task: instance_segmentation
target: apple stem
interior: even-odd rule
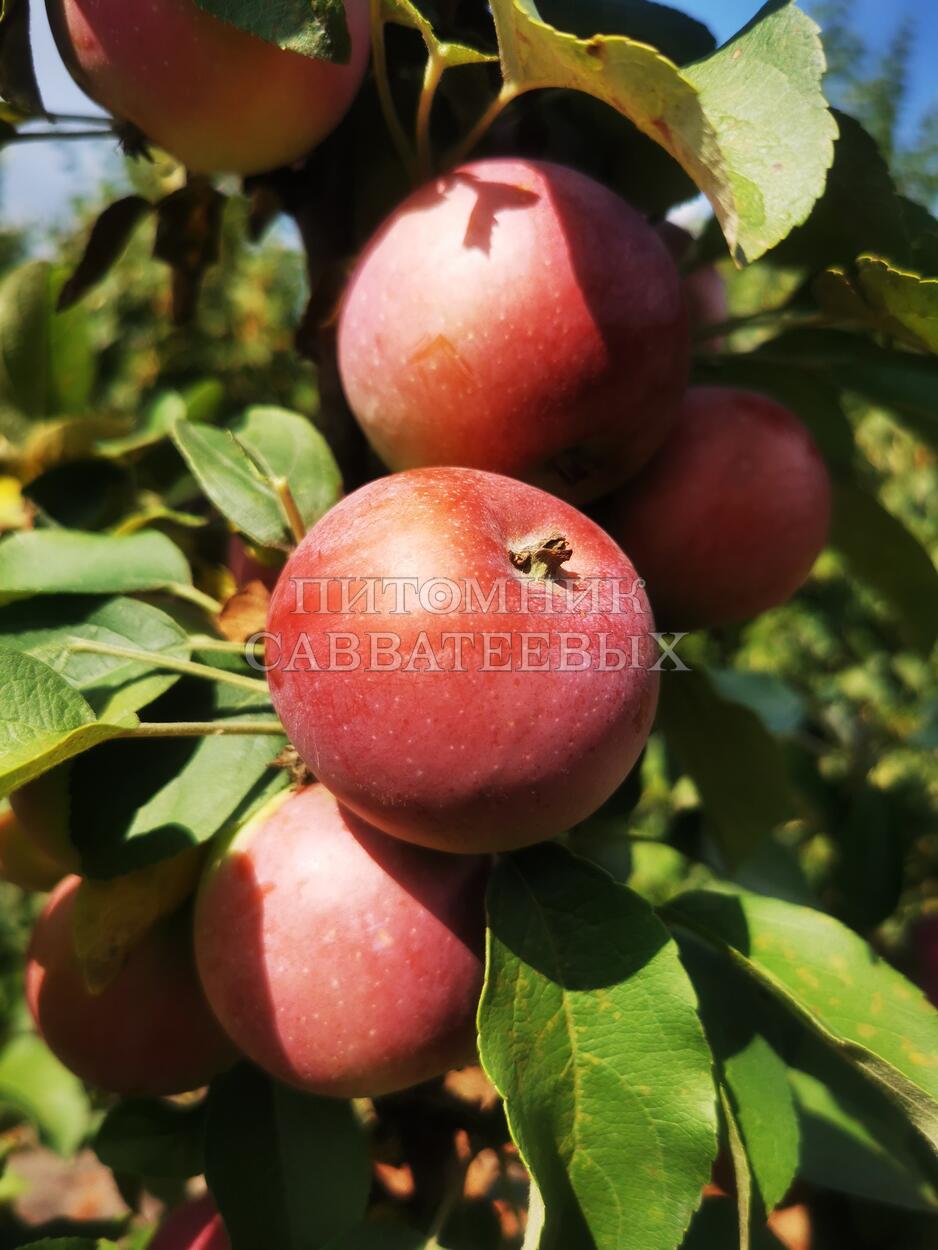
[[[277,496],[280,507],[296,544],[300,543],[305,537],[307,529],[294,495],[288,481],[285,477],[275,477],[270,481]]]
[[[510,551],[510,560],[514,567],[527,576],[537,580],[556,580],[561,571],[562,565],[572,558],[573,552],[566,539],[558,532],[553,532],[546,538],[516,552]]]
[[[416,129],[417,169],[421,180],[427,180],[433,176],[433,166],[430,126],[433,106],[438,88],[446,67],[445,59],[430,47],[417,114]]]
[[[227,736],[252,736],[257,735],[284,736],[283,725],[278,721],[234,721],[158,723],[140,723],[135,728],[126,730],[116,736],[124,738],[181,738]]]
[[[255,693],[269,694],[266,681],[227,671],[208,665],[134,648],[124,647],[82,639],[74,639],[68,643],[68,650],[74,654],[95,654],[133,661],[194,677],[210,680]]]
[[[185,583],[170,583],[163,588],[166,592],[202,608],[211,615],[218,615],[222,610],[223,606],[221,602]]]
[[[401,160],[408,172],[412,174],[414,166],[414,161],[409,142],[395,105],[388,73],[385,38],[385,23],[382,0],[370,0],[371,29],[373,52],[373,63],[375,82],[380,104],[385,121]]]
[[[474,149],[508,105],[520,94],[517,88],[506,83],[465,138],[450,151],[446,159],[447,168],[459,165]]]

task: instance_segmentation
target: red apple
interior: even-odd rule
[[[386,837],[343,808],[321,784],[280,795],[243,828],[208,871],[199,894],[196,916],[196,954],[201,981],[216,1015],[239,1048],[275,1078],[313,1093],[343,1097],[374,1096],[405,1088],[472,1060],[475,1041],[474,1019],[482,984],[486,859],[442,855]]]
[[[682,287],[687,306],[690,328],[692,332],[725,322],[730,314],[726,282],[715,265],[706,265],[688,272],[683,278]],[[686,231],[674,223],[665,221],[657,229],[676,263],[680,266],[693,244],[693,237]],[[698,346],[703,351],[720,351],[726,342],[722,337],[703,338]]]
[[[67,871],[43,852],[23,829],[9,805],[0,802],[0,879],[26,891],[43,892],[51,889]]]
[[[148,1247],[148,1250],[230,1250],[230,1242],[212,1198],[206,1194],[179,1207],[166,1218]]]
[[[135,948],[117,978],[100,994],[89,993],[75,953],[72,923],[79,878],[71,875],[55,889],[36,925],[26,963],[26,998],[39,1033],[62,1063],[89,1084],[122,1095],[160,1096],[185,1092],[205,1085],[235,1059],[233,1048],[211,1015],[200,988],[193,963],[190,918],[185,911],[155,926]]]
[[[129,122],[196,172],[257,173],[297,161],[334,129],[349,107],[363,79],[369,53],[369,0],[345,0],[352,43],[351,60],[346,64],[331,63],[281,49],[207,13],[190,0],[46,0],[51,23],[62,56],[80,87],[116,117]]]
[[[768,398],[748,391],[702,386],[689,391],[672,434],[646,470],[609,500],[601,516],[611,535],[627,549],[646,583],[659,623],[670,629],[684,630],[745,620],[788,600],[805,581],[828,536],[832,492],[827,471],[810,433],[790,411]]]
[[[476,161],[432,182],[402,204],[367,248],[349,282],[339,321],[339,361],[347,399],[377,454],[394,470],[437,465],[469,466],[519,477],[579,503],[600,497],[642,466],[665,437],[687,382],[689,346],[678,274],[660,238],[639,214],[612,192],[578,172],[553,164],[517,159]]]
[[[624,780],[647,740],[656,707],[658,650],[648,605],[630,561],[602,530],[573,507],[529,485],[474,469],[420,469],[372,482],[341,502],[311,530],[289,561],[271,600],[267,652],[272,699],[287,732],[307,766],[347,806],[384,831],[415,843],[456,852],[505,851],[555,836],[592,814]]]

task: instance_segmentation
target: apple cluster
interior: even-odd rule
[[[105,992],[91,996],[82,978],[70,926],[80,879],[70,874],[54,890],[36,929],[27,972],[27,998],[42,1036],[69,1067],[96,1086],[124,1094],[170,1094],[201,1086],[242,1054],[280,1080],[317,1094],[347,1097],[385,1095],[471,1060],[483,970],[484,894],[493,857],[557,836],[591,816],[622,784],[640,756],[654,721],[662,653],[655,624],[675,632],[740,622],[787,600],[807,578],[830,525],[830,481],[811,435],[791,412],[767,396],[723,387],[690,387],[691,323],[725,319],[725,295],[715,271],[683,280],[675,260],[685,246],[599,183],[566,166],[505,157],[471,162],[439,176],[404,201],[361,253],[338,313],[338,359],[346,400],[388,473],[347,496],[306,535],[277,579],[271,599],[265,662],[272,702],[309,775],[304,785],[282,792],[212,854],[194,904],[152,928]],[[55,28],[75,74],[94,96],[196,169],[250,172],[297,159],[337,124],[359,86],[368,56],[367,2],[347,3],[353,55],[345,66],[313,61],[260,43],[183,0],[151,0],[132,23],[119,20],[124,0],[49,0]],[[62,865],[62,814],[46,778],[15,795],[15,814],[43,854],[27,871],[48,878],[48,857]],[[192,1214],[197,1245],[223,1245],[209,1210]],[[172,49],[175,90],[167,94],[162,72]]]

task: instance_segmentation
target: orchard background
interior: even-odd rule
[[[769,4],[722,50],[698,21],[644,0],[381,0],[370,7],[376,57],[348,114],[302,164],[246,178],[190,176],[122,118],[116,126],[130,153],[118,187],[75,184],[75,213],[63,228],[0,234],[0,794],[43,779],[69,818],[45,811],[46,855],[0,807],[0,1247],[144,1248],[163,1214],[209,1186],[235,1250],[400,1250],[829,1248],[928,1250],[938,1240],[938,1022],[916,985],[938,999],[938,685],[934,664],[938,611],[938,363],[938,155],[933,111],[914,140],[899,126],[915,29],[899,26],[889,47],[865,48],[846,4]],[[273,721],[266,694],[223,676],[256,677],[240,655],[209,646],[262,629],[269,586],[293,543],[287,499],[299,504],[303,527],[383,470],[345,404],[336,363],[336,309],[356,254],[411,189],[459,158],[548,159],[580,170],[616,192],[655,224],[703,190],[717,210],[679,260],[686,274],[719,269],[730,302],[720,325],[697,325],[693,382],[757,390],[794,410],[819,445],[834,485],[830,541],[798,595],[756,618],[689,634],[678,651],[690,672],[664,672],[657,725],[629,779],[595,815],[553,842],[499,858],[489,885],[486,983],[479,1018],[482,1064],[402,1092],[348,1102],[300,1093],[242,1062],[195,1096],[117,1099],[73,1076],[35,1033],[22,994],[28,935],[63,864],[85,878],[74,938],[83,973],[98,1001],[154,929],[189,906],[206,855],[290,782],[280,735],[133,740],[140,723]],[[30,65],[26,0],[6,0],[0,32],[3,139],[10,146],[77,127],[46,113]],[[342,6],[325,0],[275,6],[202,0],[199,7],[275,44],[344,60]],[[159,1250],[224,1250],[194,1225]],[[131,991],[107,1031],[116,1056],[136,1012]]]

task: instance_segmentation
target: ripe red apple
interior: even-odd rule
[[[691,333],[709,326],[723,324],[729,317],[730,313],[726,282],[715,265],[706,265],[691,271],[683,277],[682,287],[687,306]],[[674,223],[666,221],[657,228],[676,264],[680,265],[693,244],[693,238],[688,232]],[[706,351],[721,351],[726,341],[722,337],[701,339],[698,349]]]
[[[600,515],[611,535],[628,550],[647,586],[659,623],[669,629],[685,630],[745,620],[788,600],[805,581],[828,536],[831,508],[831,486],[826,468],[810,433],[792,413],[769,398],[750,392],[725,388],[701,387],[690,389],[671,435],[647,469],[613,496]]]
[[[71,875],[55,889],[37,923],[26,960],[26,998],[39,1033],[63,1064],[89,1084],[122,1095],[161,1096],[185,1092],[205,1085],[236,1058],[233,1048],[212,1016],[202,994],[194,968],[190,916],[184,911],[157,925],[135,947],[117,978],[100,994],[89,993],[75,954],[72,921],[80,879]]]
[[[647,461],[666,435],[687,381],[689,343],[677,271],[658,235],[633,208],[592,179],[562,166],[517,158],[470,163],[422,188],[400,206],[368,246],[349,282],[339,320],[339,363],[347,398],[375,451],[394,470],[437,465],[469,466],[519,477],[576,502],[587,502],[614,488]]]
[[[44,892],[51,889],[61,878],[66,870],[46,855],[26,833],[8,804],[0,803],[0,879],[27,891]]]
[[[331,63],[281,49],[211,15],[190,0],[47,0],[50,21],[60,52],[80,87],[112,114],[137,126],[147,137],[197,172],[259,173],[298,160],[330,133],[345,114],[363,79],[369,52],[368,0],[345,0],[352,45],[351,60],[346,64]]]
[[[80,865],[80,857],[70,838],[70,783],[71,763],[66,763],[48,771],[22,787],[10,796],[10,805],[23,832],[41,854],[61,867],[63,873],[77,871]]]
[[[230,1250],[230,1242],[212,1198],[206,1194],[179,1207],[164,1220],[154,1238],[149,1244],[148,1250]]]
[[[654,717],[658,685],[652,618],[630,561],[603,531],[569,504],[512,479],[465,468],[420,469],[372,482],[341,502],[313,528],[291,557],[271,599],[267,653],[272,700],[294,745],[311,770],[346,805],[377,827],[408,841],[454,852],[505,851],[555,836],[591,815],[624,780],[645,744]]]
[[[313,1093],[342,1097],[375,1096],[404,1088],[471,1061],[475,1043],[474,1019],[481,988],[487,858],[446,856],[387,837],[341,807],[322,784],[281,794],[245,826],[207,872],[199,894],[196,915],[196,955],[201,981],[215,1014],[238,1047],[274,1077]]]

